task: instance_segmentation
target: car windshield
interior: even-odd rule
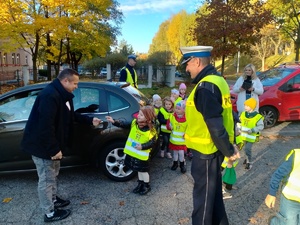
[[[129,93],[138,101],[141,106],[143,106],[148,105],[150,101],[149,100],[144,94],[137,89],[128,84],[124,84],[126,85],[121,86],[122,89]]]
[[[258,75],[258,76],[261,81],[264,87],[265,86],[272,86],[279,82],[282,79],[295,71],[295,69],[289,68],[275,68],[266,71]]]

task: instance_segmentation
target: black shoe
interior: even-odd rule
[[[173,166],[172,164],[171,170],[176,170],[178,167],[178,161],[173,161]]]
[[[56,196],[56,201],[54,201],[54,207],[55,209],[64,207],[69,205],[70,203],[70,201],[68,200],[64,200]]]
[[[52,222],[62,220],[66,218],[70,215],[71,211],[72,210],[66,209],[68,210],[56,209],[55,208],[53,216],[49,217],[46,214],[44,217],[44,222]]]
[[[137,184],[136,188],[133,189],[133,193],[139,193],[141,190],[142,188],[143,190],[144,182],[139,180],[138,181],[138,186]]]
[[[149,192],[151,191],[151,187],[150,187],[149,183],[145,183],[144,181],[144,184],[139,193],[141,195],[145,195]]]
[[[244,165],[247,163],[247,159],[246,158],[243,162],[243,166]]]
[[[185,162],[180,162],[181,173],[186,173],[186,169]]]

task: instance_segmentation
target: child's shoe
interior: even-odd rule
[[[185,162],[180,162],[181,173],[186,173],[186,169]]]
[[[232,197],[231,193],[227,192],[223,189],[223,199],[228,199],[232,198]]]
[[[178,167],[178,161],[173,161],[173,166],[172,164],[171,170],[176,170]]]
[[[163,158],[164,158],[164,151],[162,149],[160,152],[160,157]]]
[[[167,158],[172,159],[172,156],[170,152],[167,152],[166,155]]]
[[[151,189],[151,188],[149,183],[145,183],[144,181],[144,184],[139,193],[141,195],[145,195],[152,190]]]
[[[252,163],[248,163],[250,162],[246,163],[245,168],[245,169],[249,171],[249,169],[250,171],[252,167]]]

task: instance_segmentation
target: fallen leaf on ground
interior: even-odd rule
[[[253,217],[252,216],[249,220],[251,224],[257,224],[257,220]]]
[[[187,224],[189,222],[189,218],[180,218],[178,222],[180,225]]]
[[[124,206],[125,204],[125,202],[124,201],[120,201],[119,204],[120,206]]]
[[[87,201],[83,201],[79,204],[84,205],[89,204],[89,202]]]
[[[8,203],[13,199],[11,198],[4,198],[3,201],[3,203]]]

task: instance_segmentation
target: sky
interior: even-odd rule
[[[118,42],[119,41],[124,39],[126,42],[132,46],[135,53],[147,53],[153,38],[158,31],[160,24],[167,20],[182,10],[184,10],[188,13],[195,12],[200,1],[194,0],[117,0],[120,4],[120,10],[123,12],[124,18],[123,17],[124,22],[121,26],[121,34],[118,38]]]

